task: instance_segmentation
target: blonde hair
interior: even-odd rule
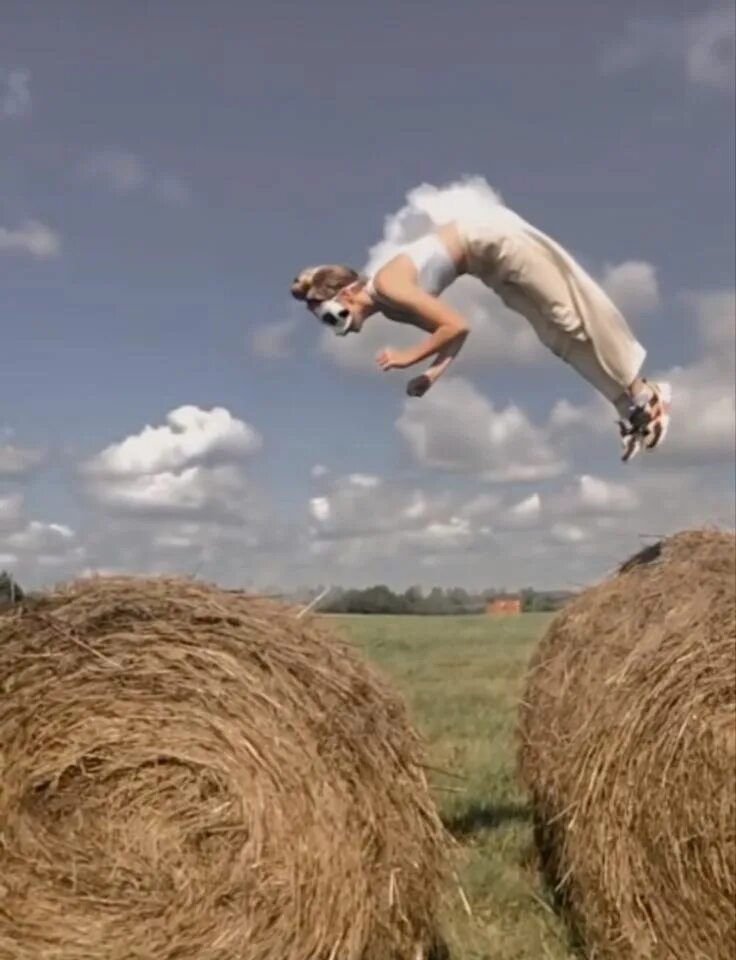
[[[292,296],[297,300],[321,302],[330,299],[347,286],[361,279],[357,271],[349,267],[341,265],[323,265],[302,270],[292,283],[290,288]]]

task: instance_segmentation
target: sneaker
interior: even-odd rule
[[[619,421],[623,451],[622,460],[626,462],[632,459],[643,449],[652,450],[659,446],[665,438],[669,428],[672,397],[671,385],[665,383],[649,383],[653,395],[644,406],[634,408],[627,421]]]

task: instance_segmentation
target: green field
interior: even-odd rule
[[[515,712],[528,659],[550,616],[529,614],[518,617],[329,617],[330,624],[396,683],[410,705],[415,723],[430,744],[432,766],[447,772],[432,774],[444,820],[465,848],[459,882],[472,908],[472,919],[460,919],[453,960],[570,960],[574,955],[568,945],[564,927],[549,906],[533,866],[532,828],[526,799],[515,780],[514,761]]]

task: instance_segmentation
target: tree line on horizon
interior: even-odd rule
[[[337,614],[449,615],[476,614],[483,613],[490,602],[498,598],[519,597],[522,612],[551,612],[560,609],[573,594],[568,591],[538,591],[530,587],[511,592],[503,590],[490,589],[479,592],[472,592],[460,587],[434,587],[425,593],[418,587],[412,587],[402,592],[396,592],[383,583],[363,589],[350,589],[336,588],[330,591],[318,605],[319,612]]]
[[[386,585],[380,584],[364,588],[335,588],[329,591],[317,605],[318,612],[332,614],[448,615],[469,615],[483,613],[490,602],[498,598],[519,597],[522,612],[551,612],[560,609],[574,593],[570,591],[539,591],[530,587],[517,591],[509,591],[492,588],[475,592],[459,587],[434,587],[427,591],[415,585],[402,592],[396,592]],[[25,599],[26,593],[13,576],[0,570],[0,610]],[[287,597],[293,601],[307,603],[324,592],[324,587],[316,590],[298,593]]]

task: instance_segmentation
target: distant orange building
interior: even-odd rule
[[[517,615],[522,613],[522,602],[520,597],[497,597],[488,601],[486,608],[487,615]]]

